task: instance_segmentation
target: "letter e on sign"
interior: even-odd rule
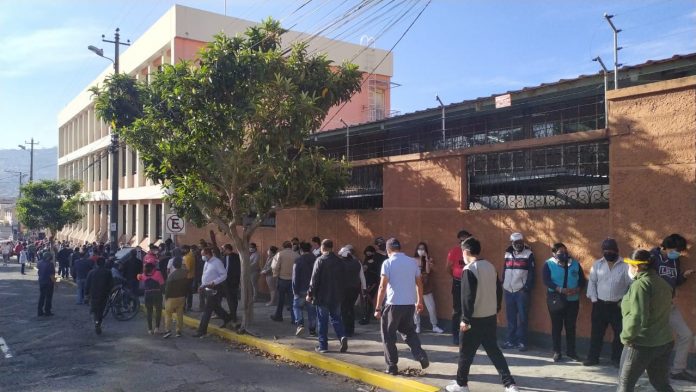
[[[168,234],[175,234],[173,235],[181,234],[186,234],[185,220],[180,217],[176,214],[166,214],[166,228],[165,232]]]

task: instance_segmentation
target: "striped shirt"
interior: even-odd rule
[[[632,281],[628,275],[628,264],[624,263],[622,258],[618,259],[610,270],[609,263],[603,258],[596,261],[591,268],[587,291],[587,296],[593,303],[598,300],[612,302],[616,302],[620,301],[626,293]]]

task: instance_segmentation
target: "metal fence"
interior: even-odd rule
[[[321,209],[375,209],[383,207],[383,165],[371,165],[367,166],[355,167],[351,169],[351,177],[347,186],[335,196],[324,202]]]
[[[468,206],[470,210],[495,209],[545,209],[564,208],[568,209],[609,208],[609,162],[608,141],[588,143],[575,144],[484,154],[471,155],[467,159]]]

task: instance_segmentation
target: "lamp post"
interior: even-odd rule
[[[111,186],[111,197],[109,230],[110,234],[110,251],[112,255],[116,252],[118,244],[118,216],[119,194],[119,139],[114,129],[111,129],[111,143],[109,147],[109,151],[112,159]],[[102,35],[102,42],[114,43],[114,59],[106,57],[103,50],[92,45],[88,45],[88,49],[99,56],[112,61],[114,68],[114,74],[119,74],[119,69],[120,45],[130,46],[129,39],[126,43],[120,42],[120,29],[116,28],[113,41],[105,39],[105,35]]]
[[[609,72],[607,68],[599,55],[592,60],[599,63],[603,70],[604,88],[604,96],[605,118],[605,128],[607,127],[608,121],[608,101],[606,96],[608,88],[608,72]]]
[[[441,99],[440,99],[439,95],[436,95],[436,99],[439,103],[441,107],[441,127],[442,137],[443,149],[445,148],[446,144],[446,137],[445,128],[446,130],[445,123],[445,106]]]
[[[618,63],[618,51],[622,49],[621,47],[618,47],[618,33],[622,31],[621,29],[617,29],[615,25],[613,24],[612,19],[615,16],[605,13],[604,16],[613,31],[613,45],[614,51],[613,49],[614,61],[614,89],[618,89],[618,68],[621,64]]]
[[[33,171],[34,145],[40,144],[38,143],[40,142],[35,142],[33,138],[34,137],[32,137],[29,142],[25,141],[24,145],[18,145],[18,147],[24,150],[26,150],[26,145],[30,145],[30,165],[29,178],[29,182],[33,182]]]
[[[346,160],[349,161],[350,159],[350,154],[349,156],[350,149],[349,144],[350,146],[350,127],[342,118],[338,120],[346,127]]]

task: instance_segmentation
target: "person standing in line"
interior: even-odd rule
[[[360,325],[364,325],[368,324],[373,312],[372,309],[377,294],[380,278],[381,265],[383,262],[382,255],[377,252],[374,246],[368,245],[364,250],[363,270],[366,283],[366,293],[363,306],[363,316],[359,323]]]
[[[162,285],[164,284],[164,280],[159,270],[156,269],[154,263],[148,263],[144,265],[145,273],[138,276],[138,280],[143,283],[145,304],[147,315],[148,333],[152,335],[160,332],[162,305]],[[154,310],[155,322],[155,330],[152,325],[153,312]]]
[[[553,256],[545,262],[543,274],[544,282],[547,287],[547,299],[555,293],[560,294],[562,300],[565,305],[560,309],[548,308],[552,324],[553,356],[554,363],[562,360],[561,347],[561,334],[564,327],[566,334],[566,355],[573,360],[579,360],[576,350],[576,325],[579,308],[579,293],[586,283],[586,279],[580,263],[569,255],[567,248],[563,243],[555,243],[552,248]]]
[[[648,268],[651,257],[650,252],[640,249],[633,252],[631,259],[623,259],[629,265],[627,273],[633,281],[621,302],[621,309],[623,320],[623,329],[620,336],[624,345],[621,357],[618,381],[617,392],[633,392],[638,379],[647,370],[650,383],[658,392],[673,392],[669,379],[669,361],[674,341],[669,323],[672,301],[672,287],[664,280],[660,278],[654,269]]]
[[[687,278],[694,273],[694,269],[681,270],[681,253],[685,251],[687,247],[686,239],[682,236],[675,233],[664,238],[660,246],[651,250],[652,261],[651,266],[672,288],[672,299],[677,295],[676,289],[685,282]],[[683,317],[679,308],[672,301],[669,323],[670,327],[676,338],[674,349],[675,353],[670,374],[672,379],[696,382],[696,376],[687,369],[688,354],[693,344],[693,334]]]
[[[196,260],[194,255],[189,245],[182,245],[182,255],[184,268],[186,272],[186,278],[188,282],[188,292],[186,296],[186,302],[185,311],[192,311],[193,305],[193,295],[196,290]]]
[[[527,350],[527,343],[528,317],[531,291],[534,285],[535,269],[535,260],[534,255],[530,247],[525,245],[523,235],[517,232],[510,235],[511,246],[505,250],[503,272],[503,285],[506,308],[507,328],[507,340],[503,345],[503,349],[517,349],[523,352]]]
[[[311,245],[312,253],[315,257],[316,258],[320,256],[321,256],[321,240],[318,236],[314,236],[311,240]]]
[[[273,259],[278,252],[278,248],[274,246],[270,246],[266,253],[267,257],[266,261],[261,271],[261,275],[263,275],[265,279],[269,292],[270,298],[268,303],[266,303],[266,306],[275,306],[277,303],[277,279],[273,276],[272,267],[272,263]]]
[[[608,326],[612,327],[614,337],[612,348],[611,361],[614,366],[618,367],[623,347],[620,337],[622,330],[621,301],[628,290],[632,280],[628,273],[629,267],[619,255],[618,243],[612,238],[607,238],[602,243],[603,257],[595,262],[591,268],[587,289],[587,297],[592,301],[592,309],[591,318],[592,326],[589,352],[587,358],[583,363],[584,366],[593,366],[599,364],[599,359],[603,343],[605,332]]]
[[[249,247],[249,251],[250,265],[249,263],[250,271],[250,277],[252,289],[252,302],[255,302],[257,295],[257,289],[260,271],[260,263],[259,265],[260,258],[259,254],[257,250],[257,245],[252,242]]]
[[[61,247],[56,256],[59,266],[59,274],[62,279],[67,279],[69,275],[69,268],[71,252],[71,249],[65,245],[61,245]]]
[[[238,253],[234,251],[234,249],[232,245],[228,243],[223,246],[223,262],[227,272],[226,289],[224,296],[227,300],[229,312],[233,323],[237,323],[237,311],[239,298],[238,295],[240,286],[241,272],[241,261]]]
[[[398,374],[398,352],[396,346],[397,332],[401,333],[415,360],[419,361],[423,370],[429,366],[429,360],[426,352],[422,349],[419,337],[415,330],[413,319],[414,312],[423,312],[423,288],[420,274],[420,270],[414,260],[402,253],[400,241],[395,238],[390,238],[385,245],[389,258],[382,264],[380,284],[377,297],[376,307],[374,317],[381,320],[381,335],[384,348],[385,361],[387,365],[385,373],[394,375]]]
[[[85,293],[87,276],[94,267],[94,263],[89,260],[84,252],[81,252],[79,257],[75,263],[73,267],[75,272],[77,291],[77,304],[82,304],[86,303]]]
[[[461,295],[461,276],[464,266],[464,262],[462,258],[461,243],[468,238],[472,236],[467,230],[460,230],[457,234],[458,244],[448,252],[447,261],[447,266],[451,273],[452,279],[452,295],[453,311],[451,325],[453,344],[457,346],[459,345],[459,325],[461,317]]]
[[[202,249],[206,248],[200,248],[196,245],[192,245],[192,253],[194,254],[195,262],[195,290],[199,291],[198,300],[198,311],[204,311],[206,304],[206,295],[201,294],[201,288],[203,271],[206,264],[202,257]],[[202,244],[206,241],[201,240]]]
[[[52,309],[52,300],[54,289],[54,285],[56,277],[55,264],[51,261],[52,257],[50,253],[47,253],[38,264],[38,279],[40,291],[38,306],[38,316],[53,316]]]
[[[480,257],[481,245],[477,239],[471,237],[461,243],[462,257],[465,264],[461,277],[461,294],[462,314],[459,326],[460,340],[458,368],[456,380],[445,388],[449,392],[468,392],[468,381],[470,368],[479,346],[483,346],[487,355],[500,375],[505,388],[505,392],[519,392],[506,360],[497,344],[497,324],[496,315],[500,310],[502,299],[502,287],[495,268],[490,262]]]
[[[345,335],[341,318],[341,305],[344,293],[343,281],[344,273],[344,264],[333,251],[333,240],[324,239],[321,245],[322,255],[315,261],[306,298],[306,301],[316,305],[318,320],[318,345],[314,350],[320,353],[328,353],[328,325],[330,320],[340,344],[339,352],[343,353],[348,350],[348,341]]]
[[[278,303],[277,301],[275,314],[270,316],[271,320],[278,322],[283,322],[283,309],[291,299],[292,287],[292,273],[295,259],[300,256],[293,250],[293,243],[286,240],[283,244],[283,249],[273,257],[272,266],[273,275],[277,280]],[[291,311],[291,320],[294,324],[294,316]]]
[[[302,242],[300,246],[301,255],[294,262],[292,279],[293,301],[293,311],[297,327],[296,332],[296,336],[300,336],[305,330],[305,326],[303,314],[303,309],[306,309],[308,323],[309,335],[316,336],[316,310],[314,306],[306,300],[313,269],[316,258],[312,252],[311,247],[308,243]]]
[[[96,261],[96,267],[89,272],[86,279],[85,290],[85,295],[89,298],[90,306],[90,314],[92,312],[96,335],[102,334],[102,322],[105,308],[112,289],[113,279],[111,271],[106,266],[106,260],[102,257],[98,257]]]
[[[354,335],[355,325],[355,305],[359,297],[364,290],[364,276],[361,263],[353,254],[353,245],[347,245],[340,249],[338,255],[344,263],[344,298],[341,305],[341,318],[343,323],[345,335],[350,338]]]
[[[19,257],[19,262],[21,266],[21,273],[22,275],[26,275],[25,270],[25,266],[28,260],[28,257],[26,249],[22,249],[20,252]]]
[[[430,321],[432,326],[432,331],[436,333],[443,333],[444,331],[438,326],[438,322],[434,298],[433,295],[433,281],[430,276],[434,264],[432,258],[429,256],[427,244],[424,242],[420,242],[417,246],[416,251],[414,256],[419,266],[421,275],[421,279],[423,283],[423,301],[428,312]],[[421,333],[421,324],[420,315],[416,312],[414,315],[414,319],[416,326],[416,333]]]
[[[227,272],[221,260],[213,255],[213,250],[208,247],[203,249],[202,253],[202,257],[205,263],[201,280],[201,285],[199,289],[199,295],[206,295],[205,308],[200,321],[198,329],[193,337],[202,337],[206,335],[209,322],[213,312],[217,314],[219,318],[223,320],[220,328],[224,328],[233,318],[224,309],[221,305],[221,301],[225,288],[224,284],[227,277]]]
[[[12,250],[12,246],[10,241],[6,241],[8,242],[5,242],[2,248],[2,251],[4,266],[7,266],[10,259],[11,254]]]
[[[165,302],[164,321],[165,331],[163,338],[169,338],[172,333],[171,325],[172,321],[172,315],[176,313],[176,337],[180,337],[182,333],[183,323],[183,315],[186,297],[190,289],[186,270],[182,268],[182,256],[175,256],[172,262],[172,269],[167,279],[165,289]]]

